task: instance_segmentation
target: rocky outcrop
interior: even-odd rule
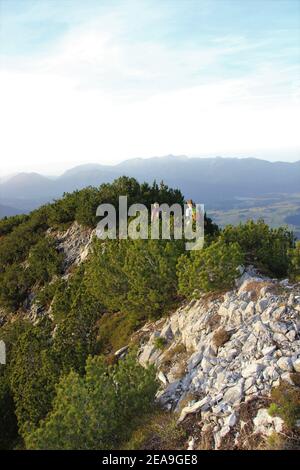
[[[55,239],[58,250],[63,253],[64,257],[64,262],[63,269],[66,274],[72,266],[78,265],[82,262],[87,258],[95,231],[89,228],[84,228],[75,221],[67,230],[60,232],[48,230],[48,235],[53,237]]]
[[[205,295],[201,299],[184,305],[168,318],[153,325],[151,334],[141,345],[139,359],[142,364],[151,363],[157,366],[161,387],[156,399],[165,407],[178,413],[178,422],[183,422],[189,414],[200,416],[201,425],[204,430],[209,426],[213,434],[215,448],[221,448],[224,437],[230,435],[237,441],[244,425],[240,417],[241,404],[251,401],[269,397],[271,389],[279,384],[281,380],[291,382],[291,373],[300,370],[300,286],[290,286],[286,280],[281,282],[260,276],[249,268],[236,283],[236,288],[224,295],[214,296]],[[271,418],[262,407],[252,419],[253,433],[268,435],[274,431],[278,432],[282,425],[280,418]],[[157,349],[157,336],[165,340],[165,349]]]
[[[62,278],[68,278],[73,267],[81,264],[87,257],[90,251],[92,240],[96,231],[89,228],[84,228],[75,221],[66,231],[59,231],[52,229],[48,229],[46,235],[53,238],[55,241],[58,251],[63,254]],[[51,314],[51,306],[48,311],[46,310],[35,302],[35,295],[31,292],[24,303],[24,307],[27,312],[27,316],[33,323],[38,322],[41,317],[47,314]],[[0,318],[0,324],[1,322],[1,316]]]

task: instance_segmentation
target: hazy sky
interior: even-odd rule
[[[299,122],[300,48],[300,0],[39,0],[0,0],[0,130],[1,175],[18,170],[31,170],[56,173],[75,164],[87,162],[114,163],[133,157],[147,157],[172,153],[196,156],[251,156],[276,160],[300,160]]]

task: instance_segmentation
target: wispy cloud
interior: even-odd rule
[[[26,161],[35,168],[42,159],[47,162],[62,159],[66,165],[81,161],[95,161],[110,162],[132,157],[167,153],[208,154],[242,154],[264,156],[264,152],[281,149],[285,152],[299,147],[297,124],[299,120],[299,64],[295,39],[299,31],[288,31],[284,28],[250,33],[231,22],[232,29],[215,31],[210,2],[203,2],[201,11],[196,13],[204,32],[184,33],[179,15],[182,11],[182,21],[186,20],[188,14],[181,7],[173,12],[166,2],[129,2],[104,2],[101,11],[91,9],[93,2],[88,2],[86,8],[82,8],[82,2],[74,2],[78,5],[69,16],[61,6],[69,2],[57,2],[57,10],[49,7],[49,2],[42,2],[43,8],[33,1],[30,9],[22,13],[16,13],[19,24],[35,21],[59,21],[65,25],[63,33],[58,29],[54,40],[51,34],[43,48],[10,53],[8,49],[1,51],[1,110],[0,123],[3,134],[0,146],[7,162],[7,169],[22,165]]]

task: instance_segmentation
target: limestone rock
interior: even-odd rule
[[[240,382],[235,386],[228,388],[224,394],[223,401],[232,404],[237,404],[241,401],[242,397],[243,391],[242,383]]]
[[[255,428],[253,433],[258,433],[267,436],[269,436],[275,432],[279,433],[282,431],[284,423],[282,419],[278,417],[271,417],[266,409],[263,408],[258,410],[257,416],[255,417],[253,421]]]
[[[262,363],[254,362],[250,364],[242,370],[242,376],[245,378],[252,376],[258,376],[258,375],[262,370],[264,367],[264,365]]]
[[[281,370],[282,369],[284,371],[290,371],[293,369],[293,365],[290,357],[282,357],[278,359],[277,364]]]
[[[178,423],[182,422],[188,414],[195,413],[201,410],[202,409],[207,409],[209,402],[209,398],[207,397],[203,398],[205,399],[200,400],[189,406],[184,407],[181,412],[180,416],[178,420]]]
[[[296,372],[300,372],[300,356],[298,359],[294,360],[292,364],[294,369],[295,369]]]
[[[166,409],[181,413],[179,420],[183,421],[188,414],[201,412],[201,433],[208,429],[212,431],[216,448],[220,447],[225,436],[230,432],[229,439],[240,444],[239,435],[242,430],[239,414],[241,403],[268,397],[273,387],[277,387],[282,380],[291,383],[293,370],[300,372],[300,318],[296,307],[300,305],[300,287],[288,287],[291,291],[275,294],[278,281],[260,277],[257,273],[246,270],[242,281],[237,283],[237,288],[210,300],[205,298],[184,304],[165,321],[148,326],[145,336],[154,331],[141,347],[140,361],[144,363],[154,363],[161,371],[165,356],[169,357],[172,350],[180,344],[185,346],[181,352],[172,356],[171,367],[160,378],[162,386],[156,397]],[[281,429],[282,425],[280,418],[270,417],[266,410],[258,413],[254,420],[255,432],[266,435]],[[230,332],[230,337],[223,345],[217,348],[214,342],[214,334],[219,328]],[[155,335],[165,336],[168,342],[168,348],[162,353],[153,347]],[[195,401],[182,408],[182,405],[189,396],[194,397]]]

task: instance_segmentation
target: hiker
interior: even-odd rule
[[[155,202],[152,207],[151,216],[151,222],[153,222],[158,219],[159,219],[159,211],[160,213],[159,203]]]
[[[189,225],[193,220],[193,202],[190,198],[190,200],[187,200],[187,207],[185,213],[185,217],[188,219],[187,224]]]

